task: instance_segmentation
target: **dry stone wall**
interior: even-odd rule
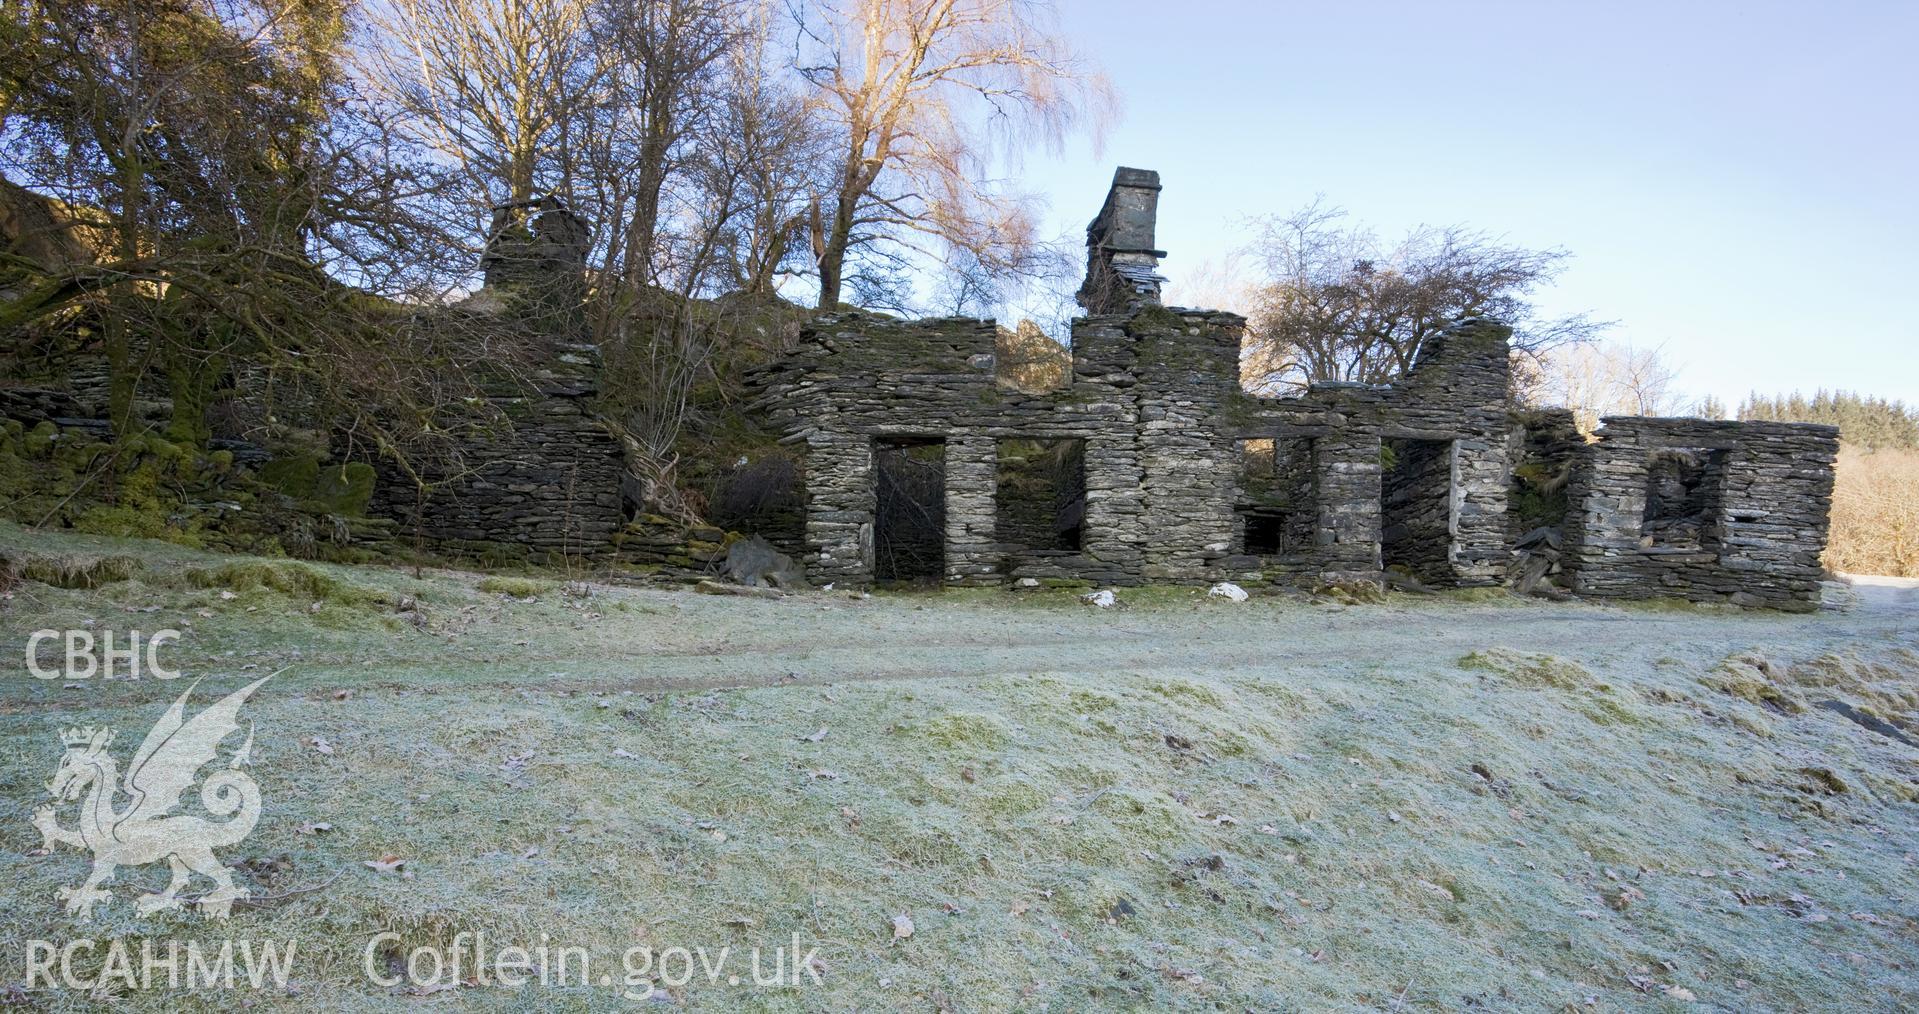
[[[1662,596],[1800,611],[1817,608],[1823,570],[1818,559],[1826,544],[1838,432],[1834,427],[1802,424],[1617,417],[1604,420],[1595,443],[1586,448],[1573,473],[1566,540],[1573,591],[1587,596],[1639,598]],[[1699,514],[1697,537],[1670,539],[1648,521],[1648,501],[1670,484],[1659,465],[1679,452],[1700,459],[1700,486],[1688,491]]]
[[[490,406],[504,422],[495,434],[465,442],[454,460],[424,470],[431,487],[421,500],[414,481],[389,460],[380,460],[370,513],[397,521],[402,541],[418,538],[438,549],[490,559],[507,559],[605,556],[614,550],[614,537],[626,522],[620,489],[623,469],[619,445],[593,415],[589,404],[597,391],[598,360],[591,346],[556,346],[553,357],[527,384],[500,382],[489,393]]]
[[[1381,572],[1382,440],[1413,440],[1440,457],[1444,479],[1419,484],[1433,502],[1419,505],[1429,545],[1420,578],[1445,585],[1492,584],[1504,575],[1507,481],[1506,330],[1489,322],[1467,322],[1434,342],[1404,386],[1321,385],[1300,400],[1251,399],[1238,387],[1237,364],[1243,321],[1232,314],[1150,307],[1132,315],[1086,317],[1075,326],[1072,383],[1057,391],[1029,395],[996,382],[993,356],[994,324],[972,319],[902,321],[859,313],[818,318],[803,334],[798,351],[754,375],[760,394],[752,407],[790,443],[804,446],[809,484],[805,561],[815,582],[863,583],[874,579],[875,448],[892,441],[942,442],[945,450],[945,582],[966,585],[1033,579],[1107,584],[1224,579],[1289,583],[1378,579]],[[1080,551],[1034,551],[1027,521],[997,516],[998,442],[1074,439],[1083,444],[1085,506]],[[1293,463],[1292,489],[1312,499],[1286,507],[1295,536],[1282,554],[1248,554],[1241,505],[1258,500],[1242,470],[1241,440],[1275,439],[1306,461]]]

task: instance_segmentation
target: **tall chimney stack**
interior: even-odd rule
[[[1121,166],[1116,172],[1103,207],[1087,228],[1088,271],[1076,300],[1091,314],[1124,314],[1160,304],[1163,278],[1156,269],[1166,252],[1155,248],[1157,201],[1161,187],[1158,172]]]

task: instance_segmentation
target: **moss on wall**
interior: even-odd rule
[[[312,500],[328,513],[351,517],[364,516],[367,505],[373,494],[376,473],[372,466],[363,462],[348,462],[336,465],[330,464],[318,470],[313,486]]]
[[[310,455],[290,455],[276,458],[266,463],[259,471],[259,478],[261,482],[289,497],[298,500],[306,500],[314,497],[320,469],[317,458]]]

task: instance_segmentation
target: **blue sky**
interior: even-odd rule
[[[1245,216],[1298,209],[1320,194],[1389,237],[1419,223],[1471,225],[1522,246],[1567,248],[1575,257],[1541,302],[1550,313],[1585,311],[1619,322],[1614,338],[1663,349],[1686,391],[1735,403],[1747,392],[1839,387],[1919,402],[1919,3],[1530,2],[1228,3],[1215,0],[1058,0],[1063,32],[1108,71],[1125,105],[1100,154],[1081,139],[1058,158],[1029,156],[1016,175],[1049,200],[1055,230],[1079,229],[1095,210],[1117,163],[1160,170],[1163,182],[1159,235],[1172,281],[1241,244]]]

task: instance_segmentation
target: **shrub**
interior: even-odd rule
[[[1847,445],[1839,454],[1832,512],[1832,529],[1825,562],[1829,569],[1851,573],[1919,578],[1919,451],[1887,449],[1870,451]]]

